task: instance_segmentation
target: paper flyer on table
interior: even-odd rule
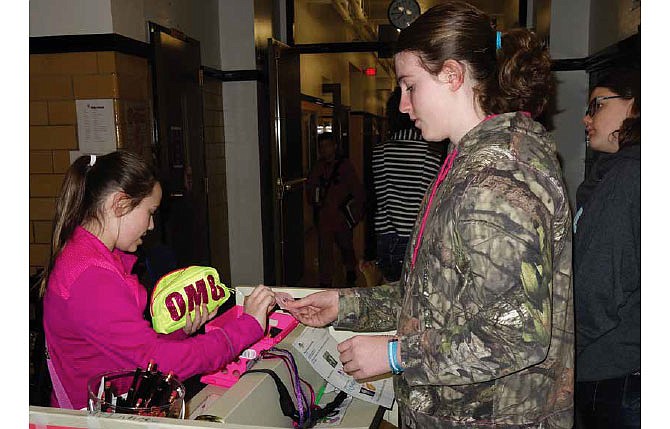
[[[388,408],[392,406],[394,399],[393,381],[390,375],[381,379],[359,383],[352,377],[344,373],[337,349],[337,342],[325,328],[318,328],[306,327],[303,331],[294,341],[293,345],[306,359],[310,364],[324,379],[337,388],[356,398]]]

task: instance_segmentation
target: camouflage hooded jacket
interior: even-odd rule
[[[403,426],[420,428],[435,427],[517,427],[572,428],[574,338],[571,269],[571,224],[569,208],[553,141],[543,127],[521,113],[506,113],[482,122],[466,134],[459,143],[453,167],[437,190],[428,216],[414,267],[411,260],[426,202],[425,198],[408,248],[400,282],[371,288],[343,289],[336,328],[364,331],[398,330],[404,373],[394,379]]]

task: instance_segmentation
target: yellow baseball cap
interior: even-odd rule
[[[220,282],[219,275],[215,268],[199,266],[190,266],[173,271],[163,276],[156,284],[151,299],[150,311],[154,330],[159,333],[167,334],[182,328],[186,325],[186,314],[189,313],[193,321],[195,308],[204,303],[210,313],[214,311],[228,299],[233,291]]]

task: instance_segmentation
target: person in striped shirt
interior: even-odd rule
[[[445,147],[442,143],[426,142],[421,136],[420,130],[415,128],[408,115],[399,111],[400,90],[398,86],[387,101],[386,109],[389,127],[388,138],[373,148],[372,168],[376,208],[374,215],[374,223],[377,251],[377,260],[385,280],[390,282],[399,280],[408,241],[426,190],[436,175],[440,167]]]

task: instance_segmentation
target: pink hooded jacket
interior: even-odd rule
[[[137,258],[116,249],[111,253],[99,239],[81,227],[77,227],[55,262],[44,299],[44,326],[49,355],[55,371],[73,407],[79,410],[87,405],[87,383],[90,378],[102,372],[145,367],[150,359],[154,359],[160,371],[165,372],[172,370],[182,380],[197,374],[215,371],[236,358],[248,346],[262,338],[263,333],[260,325],[252,316],[244,314],[222,330],[213,330],[204,334],[187,337],[181,329],[169,335],[157,334],[142,316],[147,303],[147,293],[131,270]],[[51,402],[53,406],[60,406],[53,390]]]

